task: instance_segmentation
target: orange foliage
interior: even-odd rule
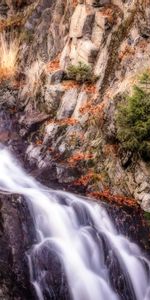
[[[103,147],[103,151],[106,156],[111,155],[116,155],[118,149],[118,145],[116,144],[107,144]]]
[[[48,64],[47,62],[46,69],[47,72],[52,72],[58,70],[59,70],[60,66],[59,67],[60,62],[59,57],[58,55],[54,60],[49,62]]]
[[[73,88],[77,88],[81,85],[80,84],[73,80],[66,80],[68,81],[63,81],[62,84],[65,90],[72,89]]]
[[[102,10],[102,15],[106,17],[108,18],[106,19],[108,19],[110,23],[114,23],[114,9],[110,8],[111,7],[107,7]]]
[[[132,207],[137,207],[139,206],[135,199],[134,198],[130,198],[120,195],[113,195],[110,191],[109,189],[106,189],[102,192],[92,192],[87,194],[87,196],[92,197],[94,197],[96,199],[101,199],[101,198],[109,202],[114,203],[121,205],[124,205]]]
[[[78,0],[72,0],[72,3],[73,7],[76,7],[78,3]]]
[[[94,114],[95,116],[95,114],[100,112],[102,111],[104,107],[104,103],[103,102],[99,104],[95,105],[90,101],[90,102],[86,104],[81,108],[80,107],[80,112],[83,113],[87,113],[87,112],[93,115]]]
[[[83,160],[85,161],[93,158],[94,156],[93,154],[87,153],[75,152],[77,153],[73,154],[69,159],[68,157],[67,163],[68,161],[69,165],[74,166],[80,161]]]
[[[87,84],[89,83],[85,84],[84,88],[83,88],[85,92],[93,94],[96,94],[96,86],[93,84]]]
[[[90,180],[91,182],[96,175],[96,178],[100,180],[102,179],[100,174],[95,174],[91,169],[88,173],[87,171],[87,174],[82,176],[78,179],[73,182],[74,185],[81,186],[81,185],[86,186],[90,183]]]
[[[15,107],[11,108],[10,107],[9,111],[12,115],[13,114],[17,113],[17,108]]]
[[[145,48],[146,48],[148,44],[147,45],[147,41],[143,40],[140,40],[138,44],[140,48],[141,49],[145,50]]]
[[[43,143],[43,141],[39,139],[35,141],[35,144],[38,145],[42,145]]]
[[[69,135],[70,138],[78,138],[78,139],[83,141],[84,139],[84,133],[81,132],[77,132],[75,131],[70,134]]]
[[[119,59],[122,60],[128,56],[130,55],[134,55],[135,53],[135,48],[134,50],[131,46],[125,45],[127,46],[123,49],[125,50],[120,51],[119,55],[118,56]]]
[[[16,81],[15,77],[13,80],[12,78],[11,84],[13,88],[18,89],[23,88],[25,85],[25,81],[23,80],[19,80],[17,79]]]
[[[61,125],[65,125],[72,126],[77,124],[79,122],[77,120],[71,117],[70,118],[66,118],[59,120],[51,120],[46,123],[48,124],[52,124]]]
[[[61,125],[65,125],[72,126],[77,124],[79,122],[75,119],[70,117],[71,118],[67,118],[60,120],[57,121],[57,124]]]

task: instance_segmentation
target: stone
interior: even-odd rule
[[[146,192],[142,200],[141,207],[143,210],[150,213],[150,194],[148,193],[147,195]]]
[[[66,92],[63,97],[59,108],[57,112],[57,119],[59,120],[71,117],[73,113],[76,106],[78,94],[78,92],[76,88],[73,88],[67,91]]]
[[[44,148],[44,145],[39,145],[37,146],[33,144],[30,144],[27,149],[26,152],[27,158],[30,166],[35,166],[35,164],[38,168],[42,168],[46,166],[47,164],[44,159],[45,155],[44,150],[43,152]]]
[[[43,89],[44,105],[45,109],[49,114],[56,115],[56,112],[59,106],[64,93],[64,89],[63,88],[60,84],[50,85],[50,82],[51,78],[48,78],[48,80],[44,90]]]
[[[91,40],[81,40],[81,42],[79,44],[77,49],[78,61],[82,61],[86,63],[94,63],[95,60],[98,53],[98,51],[97,47],[93,44]]]
[[[30,113],[22,115],[19,121],[20,125],[22,126],[25,131],[25,134],[32,132],[30,131],[35,131],[42,122],[46,121],[49,117],[48,115],[42,112],[35,111]]]
[[[71,38],[75,38],[73,37],[80,38],[85,34],[88,26],[89,29],[91,22],[93,22],[94,11],[86,8],[87,7],[83,4],[79,4],[75,9],[74,13],[71,19],[70,29],[69,36]]]
[[[150,191],[150,184],[148,182],[144,181],[143,181],[138,189],[139,192],[143,192],[144,191],[145,192]]]
[[[86,93],[87,92],[80,92],[79,96],[78,97],[76,106],[72,115],[72,117],[76,119],[76,120],[80,120],[81,122],[82,116],[82,112],[81,114],[80,110],[87,102],[88,97]]]
[[[58,127],[59,126],[54,123],[52,123],[48,124],[45,128],[45,133],[44,137],[43,144],[47,144],[47,143],[51,144],[49,143],[55,138],[57,131]]]
[[[17,97],[14,96],[12,91],[6,90],[6,92],[3,92],[3,95],[0,100],[1,103],[6,103],[9,108],[12,108],[16,105],[17,101]]]
[[[105,30],[110,29],[112,26],[112,22],[110,22],[109,15],[108,17],[106,13],[106,15],[102,12],[101,11],[97,11],[95,14],[95,22],[97,25],[98,26],[102,29]]]
[[[84,24],[82,33],[84,38],[86,37],[87,39],[87,36],[90,40],[91,36],[93,27],[95,16],[93,13],[89,15],[88,15],[86,19]]]
[[[48,23],[50,23],[52,17],[51,14],[51,9],[50,8],[46,8],[43,12],[42,15],[42,21]]]
[[[36,235],[34,226],[30,212],[28,207],[25,201],[22,197],[15,195],[4,195],[0,194],[0,259],[0,299],[7,300],[18,300],[35,299],[30,285],[29,278],[29,274],[26,255],[27,252],[36,241]]]
[[[60,83],[63,79],[64,75],[64,71],[60,69],[60,70],[55,71],[51,73],[50,79],[49,83],[52,84],[56,84]]]
[[[95,75],[100,77],[99,85],[100,84],[101,84],[103,80],[105,74],[105,70],[107,65],[109,55],[108,52],[108,48],[106,44],[103,48],[101,48],[100,54],[98,58],[97,62],[94,68],[94,73]]]
[[[76,168],[71,168],[70,166],[70,169],[67,165],[67,167],[64,165],[60,165],[60,164],[56,166],[57,176],[59,183],[69,183],[75,180],[76,176],[77,176],[77,172]]]
[[[60,67],[65,70],[66,70],[66,69],[70,62],[71,56],[70,58],[71,54],[70,54],[73,44],[73,39],[69,38],[64,47],[61,54],[60,59]],[[73,56],[75,55],[76,56],[75,52]]]
[[[142,171],[143,170],[138,169],[135,174],[135,182],[139,185],[146,180],[146,176],[145,175]]]
[[[104,30],[96,24],[96,23],[95,21],[92,32],[91,41],[94,43],[97,48],[98,48],[100,47],[104,37]]]

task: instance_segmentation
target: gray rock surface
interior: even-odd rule
[[[34,299],[34,295],[31,293],[31,289],[29,281],[29,276],[28,265],[26,254],[35,240],[35,236],[34,225],[27,205],[22,197],[18,196],[12,196],[4,195],[0,194],[0,299],[12,300],[11,299],[17,300]]]

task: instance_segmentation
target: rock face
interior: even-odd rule
[[[16,300],[31,299],[35,299],[31,293],[30,285],[29,280],[29,273],[27,263],[27,258],[25,252],[27,252],[35,240],[35,235],[33,222],[26,204],[24,200],[19,196],[9,196],[0,194],[0,199],[0,262],[0,299],[4,299],[8,300],[12,299]]]
[[[34,2],[34,7],[32,1],[2,1],[3,12],[8,16],[15,18],[16,9],[18,17],[23,14],[20,32],[24,33],[22,40],[20,52],[20,69],[25,74],[25,80],[21,82],[19,91],[14,94],[13,88],[2,90],[2,105],[6,104],[6,98],[10,99],[6,105],[12,109],[17,107],[16,119],[19,120],[19,133],[25,140],[27,148],[26,159],[31,167],[55,169],[55,177],[61,181],[80,184],[87,193],[109,190],[112,194],[135,198],[141,205],[143,209],[150,212],[150,192],[149,188],[150,178],[149,164],[131,153],[122,150],[116,136],[116,130],[115,117],[118,103],[122,98],[123,93],[130,92],[133,85],[136,81],[137,76],[150,66],[149,53],[150,47],[149,32],[150,27],[149,18],[150,6],[149,1],[88,0],[70,1],[61,0],[53,1],[40,0]],[[83,83],[69,80],[66,73],[69,64],[76,66],[81,62],[91,69],[93,78],[88,78],[91,83],[87,82]],[[33,76],[31,82],[40,82],[34,94],[26,79],[32,62],[39,60],[43,63],[38,66],[44,66],[43,72],[30,72]],[[20,121],[27,118],[30,125],[34,124],[32,117],[33,110],[36,115],[45,116],[29,128]]]

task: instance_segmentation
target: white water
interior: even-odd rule
[[[142,300],[150,300],[150,263],[142,254],[140,250],[136,245],[117,233],[104,208],[96,204],[94,204],[77,196],[65,192],[49,190],[39,184],[31,177],[25,173],[6,149],[1,147],[0,150],[0,190],[6,191],[12,193],[18,193],[24,195],[25,198],[32,203],[39,243],[35,245],[29,258],[29,263],[31,279],[33,285],[40,300],[44,300],[42,283],[45,272],[41,271],[39,265],[33,267],[32,259],[44,245],[52,246],[56,251],[60,258],[64,266],[71,295],[73,300],[117,300],[121,299]],[[109,267],[106,263],[104,244],[102,242],[102,237],[104,237],[107,245],[109,257],[114,253],[126,281],[126,285],[130,294],[130,298],[127,298],[126,291],[119,295],[114,291],[111,285]],[[51,292],[51,287],[49,286],[49,295]],[[37,268],[37,272],[32,269]],[[38,276],[33,275],[34,272]]]

